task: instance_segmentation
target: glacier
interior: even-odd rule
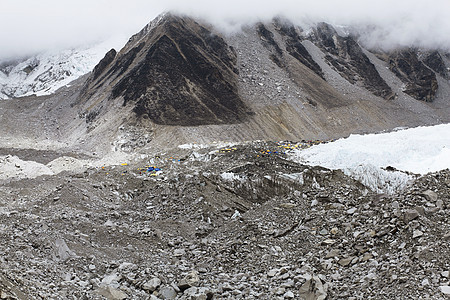
[[[354,135],[332,142],[317,145],[305,150],[297,150],[290,154],[290,159],[310,165],[342,170],[346,174],[356,179],[374,191],[381,193],[387,193],[391,194],[406,187],[411,180],[421,175],[450,168],[450,124],[441,124],[441,125],[404,129],[392,132],[362,135]]]

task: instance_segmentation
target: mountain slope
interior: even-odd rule
[[[149,147],[171,147],[189,142],[207,143],[216,141],[332,139],[355,133],[375,132],[401,127],[437,124],[450,121],[450,83],[446,76],[450,60],[442,51],[397,50],[414,54],[396,59],[397,52],[370,51],[358,43],[356,37],[342,34],[331,26],[322,23],[310,30],[305,30],[285,20],[279,19],[246,27],[240,32],[224,35],[214,28],[188,17],[165,14],[151,22],[141,31],[132,37],[121,51],[110,50],[90,74],[72,83],[72,87],[64,89],[49,97],[17,100],[1,107],[0,114],[4,126],[0,130],[5,140],[12,141],[19,136],[33,137],[33,141],[43,139],[90,151],[106,153],[112,150],[143,151]],[[410,93],[410,85],[426,95],[422,102],[419,93]],[[415,63],[414,72],[409,72],[400,66]],[[25,118],[34,126],[17,123]]]
[[[138,34],[144,38],[132,38],[126,47],[131,50],[120,52],[111,62],[107,55],[101,63],[109,66],[102,67],[102,72],[94,73],[89,80],[82,97],[97,93],[96,89],[101,89],[103,85],[112,86],[110,93],[111,98],[123,97],[125,106],[130,103],[135,106],[133,111],[140,117],[146,117],[158,124],[171,125],[197,125],[231,123],[245,120],[249,111],[238,94],[237,87],[238,75],[236,65],[236,55],[233,49],[226,44],[222,38],[190,19],[184,19],[172,15],[168,15],[149,31],[148,27]]]

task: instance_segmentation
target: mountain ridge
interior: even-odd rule
[[[50,109],[64,134],[63,141],[70,145],[110,152],[110,145],[123,145],[122,140],[125,135],[134,146],[125,149],[145,148],[154,145],[167,146],[194,141],[205,143],[217,140],[270,140],[333,139],[354,133],[377,132],[394,128],[436,124],[449,121],[449,107],[450,83],[444,76],[450,61],[442,52],[410,50],[410,58],[416,71],[407,73],[399,59],[408,62],[408,57],[396,58],[393,53],[369,51],[359,44],[355,36],[342,34],[328,24],[320,23],[318,29],[306,31],[286,20],[278,19],[245,27],[239,33],[224,35],[212,26],[185,16],[165,14],[151,22],[131,38],[120,51],[110,50],[91,72],[58,93],[41,100],[45,107],[58,106]],[[44,118],[38,117],[37,123],[49,123]],[[401,77],[393,71],[394,66],[403,73]]]

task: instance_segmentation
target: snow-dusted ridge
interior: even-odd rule
[[[299,150],[293,153],[291,157],[293,160],[312,165],[318,165],[332,169],[340,169],[351,176],[377,192],[392,193],[405,187],[416,174],[424,174],[450,168],[450,123],[428,127],[420,127],[387,133],[362,135],[352,135],[347,138],[330,143],[317,145],[305,150]]]
[[[119,49],[124,45],[126,40],[122,37],[118,37],[98,44],[71,49],[41,53],[15,64],[8,64],[4,63],[0,70],[0,99],[5,99],[18,97],[29,96],[34,94],[39,96],[52,94],[60,88],[67,85],[74,80],[91,71],[95,66],[111,48]],[[0,66],[2,65],[0,60]]]

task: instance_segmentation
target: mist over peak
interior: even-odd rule
[[[208,1],[204,0],[184,1],[176,0],[158,1],[130,0],[125,6],[122,1],[114,0],[110,1],[100,0],[94,2],[85,0],[63,2],[54,0],[35,1],[29,0],[7,0],[2,3],[0,14],[0,26],[7,29],[0,32],[0,59],[22,57],[36,52],[59,48],[68,48],[107,39],[112,36],[123,35],[130,36],[138,31],[159,14],[165,11],[171,11],[184,14],[207,21],[226,33],[238,31],[242,26],[262,21],[268,21],[277,16],[283,16],[300,26],[322,22],[351,27],[361,36],[361,41],[369,47],[389,49],[399,46],[450,49],[450,19],[448,15],[450,5],[447,0],[434,0],[425,2],[417,0],[401,0],[393,2],[388,0],[370,1],[345,0],[341,1],[324,0],[311,2],[306,0],[254,1]]]
[[[276,1],[248,1],[244,3],[234,0],[223,2],[215,2],[199,0],[187,3],[173,0],[168,2],[168,9],[202,19],[216,26],[226,32],[238,31],[243,26],[259,22],[266,22],[277,16],[281,16],[306,29],[314,26],[320,22],[326,22],[336,26],[350,28],[351,32],[358,35],[363,43],[370,48],[382,48],[388,50],[399,47],[416,47],[450,49],[450,36],[446,33],[450,32],[450,20],[447,16],[447,12],[450,7],[450,2],[443,0],[435,0],[427,2],[414,0],[410,1],[399,0],[394,2],[385,0],[375,1],[362,1],[350,0],[338,1],[325,0],[312,2],[303,0],[297,1],[284,0]]]

